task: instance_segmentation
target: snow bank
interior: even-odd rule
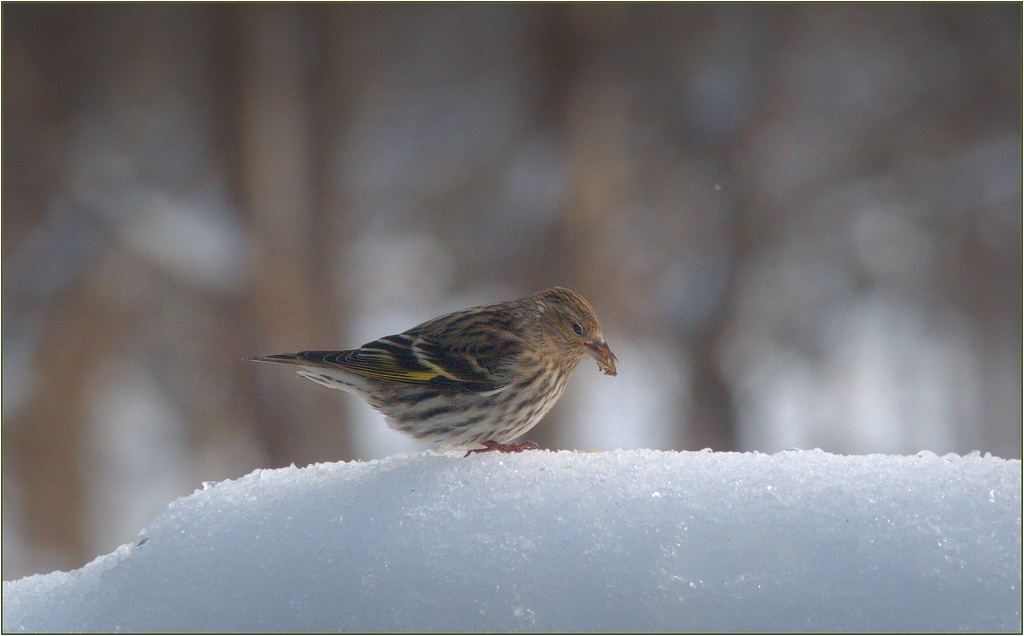
[[[816,451],[755,454],[624,451],[600,454],[538,451],[512,455],[413,454],[377,461],[258,471],[236,481],[218,483],[172,503],[136,540],[74,572],[33,576],[3,584],[3,631],[469,631],[1021,631],[1021,462],[978,456],[838,456]]]

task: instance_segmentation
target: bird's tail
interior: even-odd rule
[[[267,356],[246,358],[250,361],[278,363],[311,367],[326,367],[337,366],[337,360],[349,352],[339,351],[303,351],[295,354],[276,354]]]
[[[348,352],[330,351],[304,351],[294,354],[276,354],[267,356],[246,358],[250,361],[275,363],[298,366],[295,373],[327,387],[349,391],[354,389],[358,391],[364,390],[362,379],[340,367],[334,362],[339,355],[343,355]]]

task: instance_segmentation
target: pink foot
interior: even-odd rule
[[[469,454],[490,452],[495,451],[507,453],[512,453],[521,452],[525,450],[534,450],[540,448],[534,441],[529,441],[518,443],[503,444],[493,441],[486,441],[481,443],[486,447],[481,449],[471,449],[463,456],[468,458]]]

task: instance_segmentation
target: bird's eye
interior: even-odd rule
[[[574,332],[578,335],[582,335],[582,328],[580,324],[576,322],[572,322],[572,328]]]

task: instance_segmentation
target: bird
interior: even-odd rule
[[[385,416],[388,426],[417,439],[434,443],[444,450],[468,449],[466,454],[491,451],[512,452],[538,448],[534,442],[512,443],[538,423],[562,395],[570,376],[585,355],[594,359],[605,375],[617,375],[617,359],[605,340],[597,316],[588,302],[579,294],[563,287],[554,287],[516,300],[465,309],[434,318],[399,334],[386,336],[353,349],[338,351],[310,351],[254,357],[247,360],[296,366],[297,374],[328,387],[354,393]]]

